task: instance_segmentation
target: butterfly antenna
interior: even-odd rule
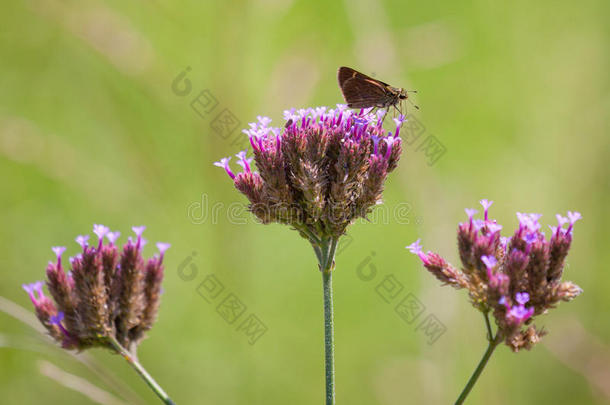
[[[420,107],[414,104],[411,100],[407,99],[407,100],[411,105],[412,103],[412,106],[418,110],[420,109]]]

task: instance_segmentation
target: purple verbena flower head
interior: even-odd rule
[[[80,236],[75,239],[84,250],[70,259],[70,270],[66,273],[61,265],[60,259],[65,247],[52,247],[58,259],[57,263],[49,263],[46,270],[47,279],[46,284],[51,297],[44,296],[42,281],[23,285],[34,306],[37,317],[54,339],[61,343],[63,348],[82,350],[94,346],[110,347],[108,337],[113,336],[125,347],[134,347],[144,338],[144,333],[152,327],[158,310],[163,270],[162,259],[170,244],[164,243],[157,244],[160,254],[146,261],[142,256],[142,250],[130,240],[120,249],[115,244],[120,232],[109,232],[105,226],[95,224],[94,231],[100,240],[99,248],[89,248],[87,244],[88,236]],[[132,228],[138,237],[138,243],[145,243],[141,236],[145,226]],[[108,239],[109,244],[103,245],[105,235]]]
[[[276,222],[287,224],[298,230],[302,236],[313,240],[342,235],[349,224],[359,217],[365,217],[382,198],[383,186],[388,173],[396,168],[401,154],[401,140],[397,133],[405,117],[401,117],[396,121],[397,131],[393,137],[382,128],[380,116],[363,111],[358,112],[346,109],[345,105],[337,105],[337,109],[323,107],[284,111],[285,126],[272,127],[270,118],[260,116],[243,131],[248,136],[252,149],[253,159],[258,171],[254,171],[245,150],[237,154],[238,164],[244,168],[243,172],[234,174],[228,166],[229,158],[225,158],[213,164],[225,169],[233,181],[236,188],[249,199],[251,212],[264,223]]]
[[[516,213],[520,224],[511,237],[500,236],[502,226],[489,219],[488,212],[491,201],[481,200],[484,210],[484,219],[474,218],[476,211],[467,208],[468,222],[459,224],[457,233],[459,253],[463,270],[457,270],[433,252],[423,253],[419,241],[407,247],[419,256],[427,270],[440,280],[457,288],[467,288],[473,305],[480,310],[494,315],[499,333],[512,350],[528,349],[540,340],[543,332],[535,329],[531,319],[555,307],[559,301],[570,301],[583,292],[581,288],[569,281],[562,281],[564,262],[571,245],[573,224],[582,217],[579,213],[569,212],[567,218],[557,215],[558,224],[548,238],[541,230],[540,214]],[[451,282],[447,282],[447,274],[451,274]],[[568,229],[563,229],[564,224],[569,224]]]

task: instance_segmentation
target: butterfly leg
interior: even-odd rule
[[[394,109],[394,118],[397,110],[398,113],[400,117],[401,114],[402,116],[402,110],[400,109],[395,105],[393,105]]]
[[[381,124],[383,127],[383,124],[387,115],[388,115],[388,111],[386,108],[384,115],[383,115]]]

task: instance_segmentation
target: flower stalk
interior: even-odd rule
[[[147,384],[160,399],[167,405],[175,405],[175,403],[170,399],[168,395],[139,362],[136,357],[126,349],[112,336],[109,336],[108,342],[118,354],[122,356],[129,364]]]
[[[338,240],[332,237],[330,240],[323,243],[321,251],[327,253],[321,256],[319,263],[323,281],[324,320],[325,374],[326,400],[326,405],[335,405],[335,378],[334,355],[334,320],[332,282],[332,272],[334,269],[334,258]]]
[[[501,337],[499,340],[497,336],[490,340],[487,348],[476,369],[463,390],[454,405],[459,405],[463,404],[468,395],[480,376],[488,362],[495,349],[501,342]]]
[[[491,328],[488,313],[484,314],[488,335],[488,346],[484,354],[472,375],[456,401],[454,405],[462,405],[476,383],[496,348],[502,341],[502,336],[498,333],[494,337]]]

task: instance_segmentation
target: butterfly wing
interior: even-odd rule
[[[384,86],[378,82],[373,80],[363,80],[359,78],[353,78],[346,80],[341,88],[344,98],[347,103],[349,108],[358,108],[383,107],[387,105],[391,102],[392,96]]]
[[[386,107],[396,103],[396,95],[391,91],[391,87],[388,84],[373,78],[348,67],[343,66],[338,69],[338,81],[345,100],[350,108]]]
[[[343,66],[338,69],[338,78],[339,86],[342,87],[346,81],[350,79],[355,78],[363,80],[368,80],[376,82],[384,86],[389,86],[388,84],[364,74],[357,71],[353,69],[348,67]]]

